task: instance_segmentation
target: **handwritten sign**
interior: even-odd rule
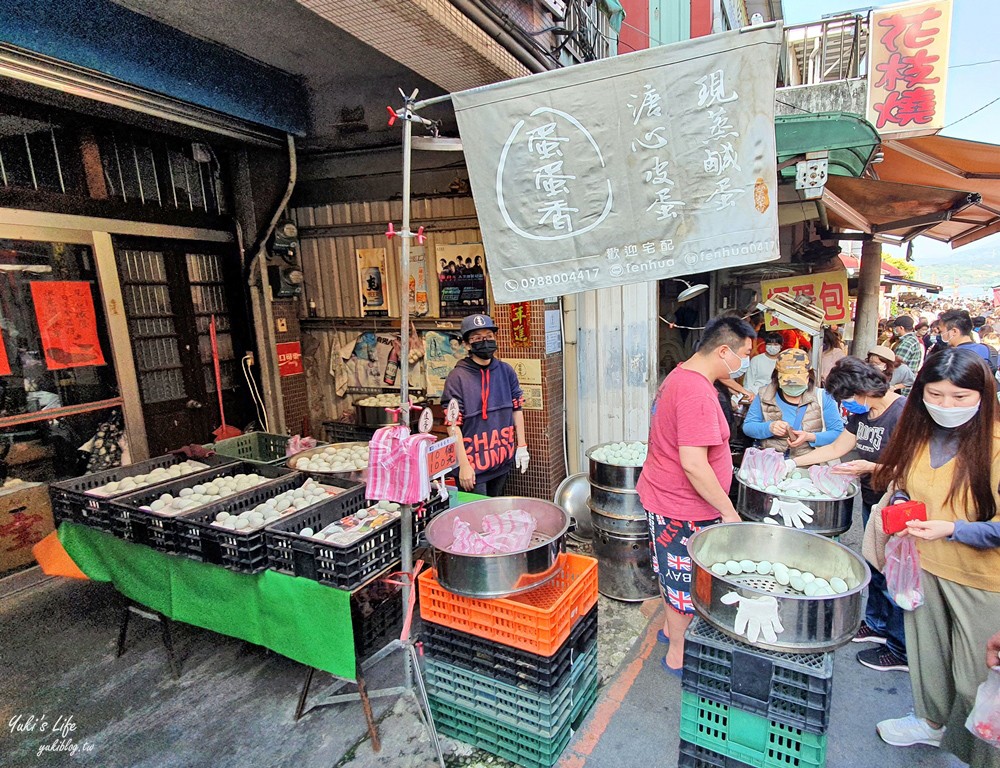
[[[304,373],[300,342],[284,342],[276,344],[276,348],[278,359],[279,372],[281,377]]]
[[[432,478],[445,474],[459,465],[456,450],[456,440],[450,437],[437,441],[429,447],[427,452],[428,468],[428,475]]]
[[[796,276],[761,282],[761,291],[765,300],[776,294],[783,293],[793,296],[806,295],[815,298],[815,305],[823,309],[828,323],[834,324],[847,323],[851,318],[848,300],[846,271],[832,271],[817,274]],[[786,330],[792,327],[780,321],[771,313],[766,313],[766,330]]]
[[[512,343],[516,346],[530,346],[531,342],[531,306],[529,302],[520,302],[509,305],[509,313],[511,325]]]
[[[47,368],[53,370],[103,365],[105,361],[100,344],[91,284],[87,282],[33,281],[30,285],[33,302]]]
[[[777,59],[783,32],[777,27],[719,34],[510,81],[452,95],[468,165],[495,301],[511,303],[778,259],[775,145],[773,115]]]
[[[883,136],[899,137],[934,133],[943,127],[945,108],[945,91],[947,79],[952,0],[935,0],[883,8],[873,12],[870,26],[871,32],[868,61],[868,119]]]

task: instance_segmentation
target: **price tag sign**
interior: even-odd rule
[[[425,405],[420,415],[418,423],[418,429],[420,433],[429,433],[433,425],[434,421],[433,414],[429,405]]]
[[[446,408],[445,423],[450,426],[457,424],[460,414],[460,405],[456,399],[451,399]]]
[[[449,437],[436,442],[428,448],[427,456],[428,462],[428,473],[431,478],[443,475],[458,465],[456,439]]]

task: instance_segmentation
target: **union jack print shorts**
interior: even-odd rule
[[[661,592],[668,605],[680,614],[694,614],[694,609],[691,597],[692,571],[692,562],[687,546],[689,538],[704,528],[721,522],[721,518],[703,521],[686,521],[669,518],[647,512],[647,521],[652,541],[652,563],[659,580]]]

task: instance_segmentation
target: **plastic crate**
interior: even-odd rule
[[[431,623],[425,623],[422,628],[421,641],[425,656],[526,690],[545,691],[561,685],[570,673],[574,661],[589,648],[597,634],[598,607],[595,605],[586,616],[575,624],[566,642],[550,658],[530,653]]]
[[[440,513],[449,509],[450,504],[450,500],[447,496],[442,500],[438,494],[432,489],[432,493],[429,499],[414,507],[414,541],[424,532],[428,523]]]
[[[140,509],[166,493],[176,494],[183,488],[205,483],[222,476],[256,473],[272,480],[291,475],[301,476],[286,468],[265,466],[232,460],[212,469],[187,475],[169,482],[146,488],[114,499],[111,504],[112,532],[119,537],[132,542],[149,546],[160,551],[172,553],[177,551],[176,523],[184,513],[176,516],[161,515],[151,511]],[[237,494],[219,503],[234,504],[243,494]]]
[[[701,618],[695,618],[686,633],[682,687],[691,693],[817,734],[824,734],[828,727],[832,698],[834,661],[832,653],[795,654],[763,650],[735,641],[717,630]]]
[[[201,561],[219,565],[243,573],[256,573],[268,567],[265,527],[246,532],[222,528],[212,525],[217,515],[223,511],[235,514],[248,510],[278,494],[301,487],[309,479],[300,473],[294,472],[275,481],[260,485],[249,491],[179,516],[175,519],[174,528],[177,541],[177,552]],[[304,509],[300,512],[322,509],[326,505],[336,505],[342,497],[357,491],[359,484],[348,481],[332,481],[324,484],[343,488],[342,492]],[[288,520],[299,513],[292,513],[280,519]]]
[[[286,450],[290,437],[286,435],[281,435],[262,432],[252,432],[246,434],[216,442],[211,448],[218,454],[249,462],[270,465],[284,465],[287,461]],[[326,443],[317,443],[318,446]]]
[[[421,619],[543,656],[552,656],[568,638],[573,625],[597,603],[597,559],[565,552],[558,558],[559,573],[547,583],[528,592],[507,598],[493,599],[477,599],[456,595],[443,588],[436,580],[434,570],[425,571],[418,576]]]
[[[527,768],[549,768],[556,763],[571,738],[574,729],[581,722],[596,700],[597,694],[597,683],[596,678],[574,706],[568,721],[556,735],[550,738],[540,738],[529,733],[503,725],[475,710],[471,710],[431,697],[429,701],[435,725],[439,733],[477,747]]]
[[[753,768],[749,764],[726,756],[706,747],[691,743],[681,739],[678,760],[678,768]]]
[[[542,738],[553,738],[566,725],[577,702],[597,679],[597,643],[593,640],[588,649],[575,660],[568,678],[561,684],[546,691],[530,691],[424,656],[424,681],[429,696],[478,712],[496,722]]]
[[[356,656],[362,659],[378,651],[392,639],[399,636],[402,626],[402,587],[398,584],[391,584],[381,579],[351,594],[351,612]]]
[[[821,768],[826,764],[827,736],[814,734],[732,707],[727,706],[682,690],[681,705],[680,738],[693,744],[711,749],[728,758],[733,758],[755,768]]]
[[[330,443],[351,442],[366,442],[370,440],[377,428],[369,427],[364,427],[351,423],[332,421],[327,421],[323,423],[326,441]]]
[[[123,497],[125,493],[99,497],[90,495],[86,492],[110,482],[147,473],[157,468],[166,468],[186,461],[188,457],[168,454],[132,464],[89,474],[77,478],[50,484],[50,493],[54,519],[57,525],[65,520],[86,525],[114,533],[113,518],[111,512],[111,501]],[[234,459],[224,456],[210,456],[194,460],[212,467],[233,463]],[[134,492],[140,492],[149,488],[160,487],[161,483],[147,486]]]

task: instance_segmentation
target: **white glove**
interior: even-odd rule
[[[795,501],[782,501],[774,498],[768,515],[775,516],[781,516],[784,527],[791,527],[802,529],[806,523],[812,523],[814,514],[812,510],[801,502]]]
[[[786,459],[784,463],[785,465],[786,475],[792,472],[798,468],[793,459]]]
[[[527,470],[530,460],[530,456],[526,446],[521,446],[516,449],[515,456],[515,465],[522,474]]]
[[[739,604],[733,630],[738,634],[744,635],[751,643],[755,643],[762,633],[765,642],[774,643],[777,638],[777,634],[783,632],[783,627],[778,616],[778,603],[773,596],[754,598],[741,597],[737,592],[729,592],[721,598],[721,602],[727,605]]]

